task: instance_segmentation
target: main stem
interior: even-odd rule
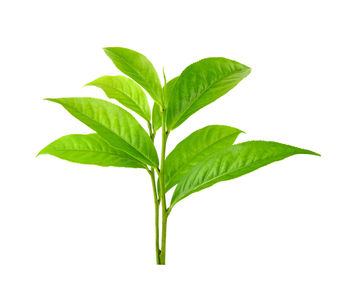
[[[167,220],[168,214],[166,206],[165,190],[164,175],[164,169],[166,145],[168,134],[166,130],[165,121],[165,109],[163,106],[162,111],[162,141],[161,162],[159,174],[160,188],[160,198],[162,206],[162,234],[161,245],[160,260],[160,264],[165,265],[166,247],[166,240]]]
[[[155,246],[156,260],[157,264],[160,264],[160,257],[159,238],[159,202],[157,194],[157,189],[156,187],[154,170],[153,168],[149,171],[151,178],[152,182],[152,186],[154,195],[155,213]]]
[[[151,179],[154,197],[155,211],[155,243],[156,263],[160,265],[160,257],[159,238],[159,201],[158,197],[156,184],[155,179],[155,172],[154,168],[152,168],[147,172],[149,172]],[[152,127],[150,123],[148,123],[149,133],[153,143],[154,141],[155,134],[153,132]]]

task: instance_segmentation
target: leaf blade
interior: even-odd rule
[[[174,97],[176,97],[175,90],[176,85],[177,81],[179,78],[179,76],[176,77],[172,79],[168,82],[167,82],[163,88],[164,104],[166,108],[167,108],[169,104],[169,100]]]
[[[147,121],[150,122],[151,120],[151,113],[148,101],[146,96],[142,88],[137,85],[134,81],[126,77],[122,76],[103,76],[85,85],[91,86],[95,86],[101,88],[105,93],[107,97],[118,100],[117,101],[138,114]]]
[[[154,134],[162,125],[162,118],[160,106],[156,103],[154,103],[152,111],[152,123]]]
[[[142,168],[146,168],[145,165],[133,158],[129,155],[112,147],[97,134],[92,134],[83,135],[81,134],[73,134],[64,136],[54,141],[41,150],[37,155],[48,154],[64,160],[76,163],[83,164],[96,165],[104,167],[114,166],[115,167]]]
[[[221,125],[210,125],[195,131],[179,143],[167,157],[165,161],[165,188],[167,193],[173,186],[177,184],[186,173],[204,159],[215,152],[232,145],[238,136],[243,131],[232,127]]]
[[[162,103],[162,89],[160,81],[157,73],[152,63],[143,55],[133,50],[125,48],[119,47],[107,47],[103,49],[107,55],[113,62],[118,69],[125,74],[134,80],[144,88],[150,95],[154,100],[160,104]]]
[[[156,132],[162,125],[162,116],[161,107],[156,103],[154,103],[152,111],[152,124],[154,132]],[[163,88],[164,106],[166,107],[168,106],[168,102],[171,97],[173,97],[174,93],[173,93],[176,81],[177,81],[178,77],[174,78],[168,82],[167,82]]]
[[[111,145],[119,150],[121,150],[130,155],[141,162],[151,166],[158,167],[158,156],[155,148],[148,134],[132,115],[120,107],[107,101],[94,98],[80,97],[78,98],[66,98],[46,99],[48,100],[60,104],[71,114],[95,131],[107,141]]]
[[[211,186],[221,181],[233,179],[253,171],[259,168],[267,165],[273,162],[281,160],[296,154],[301,154],[320,155],[314,152],[283,144],[274,142],[258,141],[249,141],[232,146],[221,151],[207,158],[195,167],[184,177],[176,188],[170,206],[171,208],[179,201],[191,194]]]
[[[242,64],[235,61],[220,57],[214,57],[210,58],[206,58],[192,64],[183,71],[176,82],[175,92],[175,97],[171,97],[169,100],[169,107],[167,113],[167,123],[168,129],[173,130],[183,123],[188,118],[198,110],[211,103],[226,93],[239,83],[240,81],[250,73],[250,68]]]

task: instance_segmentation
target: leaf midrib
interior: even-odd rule
[[[56,150],[54,151],[65,152],[95,152],[100,153],[113,155],[118,156],[116,153],[109,152],[97,150],[89,150],[83,149],[85,150],[73,149],[59,149],[53,148]],[[123,157],[121,158],[125,158],[127,157]]]
[[[137,113],[141,116],[147,121],[148,121],[148,120],[144,114],[143,112],[143,108],[137,104],[137,101],[136,103],[132,97],[131,97],[126,93],[121,90],[109,85],[101,84],[97,82],[96,84],[102,85],[106,87],[107,88],[118,91],[120,93],[127,97],[127,98],[131,100],[131,101],[139,110],[140,111],[135,113]],[[117,101],[119,100],[117,99],[116,99]]]
[[[227,74],[211,84],[198,96],[194,98],[195,99],[188,104],[185,109],[179,117],[178,116],[175,122],[172,123],[175,125],[170,126],[171,128],[175,127],[178,122],[181,118],[190,108],[193,104],[215,84],[219,82],[233,74],[234,74],[234,72],[230,72],[232,73]]]
[[[208,146],[204,149],[197,153],[195,155],[191,160],[191,161],[200,154],[204,151],[208,149],[210,147],[216,144],[220,141],[222,141],[227,138],[231,137],[231,136],[235,134],[230,134],[232,135],[229,135],[216,141],[209,146]],[[174,174],[170,176],[168,176],[168,180],[170,178],[174,178],[175,175],[176,177],[179,173],[179,170],[176,170],[178,171]],[[184,165],[179,168],[181,168],[185,167]],[[186,163],[187,166],[190,161]],[[167,185],[169,183],[168,181]]]
[[[144,157],[154,165],[155,165],[155,163],[141,152],[135,147],[131,144],[128,143],[125,139],[118,135],[113,131],[109,128],[102,124],[94,120],[86,114],[82,112],[80,112],[70,106],[66,104],[64,105],[88,118],[95,123],[103,127],[116,136],[121,139],[127,144],[129,145]],[[127,153],[126,151],[125,153]]]
[[[119,56],[123,61],[124,65],[126,65],[129,69],[130,71],[130,69],[136,73],[138,77],[142,79],[142,83],[143,81],[148,87],[147,82],[144,78],[139,72],[140,71],[135,70],[133,66],[130,65],[122,55],[117,54],[113,52],[112,52],[115,56],[116,54],[118,58]]]
[[[228,173],[225,173],[218,176],[207,181],[203,183],[202,183],[189,191],[189,193],[181,198],[172,205],[171,206],[171,207],[175,205],[178,202],[187,196],[193,193],[199,188],[215,180],[231,173],[234,173],[232,172]],[[271,158],[265,158],[256,162],[250,164],[249,166],[245,167],[241,167],[236,171],[234,172],[238,172],[248,168],[249,167],[262,163],[263,163],[266,161],[274,160],[275,158],[273,157],[269,157]],[[280,155],[279,158],[284,158],[292,155],[290,154],[282,154],[284,155]]]

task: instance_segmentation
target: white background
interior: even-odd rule
[[[0,58],[1,134],[0,251],[0,288],[61,288],[339,288],[350,288],[349,103],[349,29],[350,25],[348,1],[165,1],[32,1],[3,1],[0,5],[1,49]],[[154,257],[153,198],[148,175],[141,170],[77,165],[48,156],[34,157],[39,150],[58,137],[72,133],[86,133],[90,130],[73,118],[59,105],[43,101],[44,97],[69,97],[86,96],[106,98],[98,88],[81,86],[103,75],[118,75],[118,71],[101,49],[106,46],[123,46],[139,51],[148,57],[160,73],[163,66],[169,79],[176,76],[189,64],[205,57],[221,56],[233,59],[252,67],[251,75],[225,96],[190,118],[169,137],[169,151],[179,141],[193,131],[209,124],[227,124],[244,130],[247,134],[239,137],[238,142],[253,139],[275,140],[319,152],[323,157],[296,156],[261,169],[234,181],[225,182],[190,196],[175,207],[169,219],[167,266],[156,266]]]

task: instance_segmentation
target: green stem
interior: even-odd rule
[[[151,179],[154,197],[155,211],[155,243],[156,263],[160,265],[160,256],[159,237],[159,201],[158,197],[156,184],[155,179],[155,172],[153,167],[147,172],[149,172]],[[148,122],[149,133],[152,140],[153,143],[154,141],[155,135],[153,132],[151,124]]]
[[[154,170],[153,168],[149,171],[148,171],[151,177],[152,184],[154,196],[155,212],[155,242],[156,260],[157,264],[160,264],[160,257],[159,238],[159,202],[157,194],[157,189],[156,187]]]
[[[162,234],[161,245],[160,260],[160,264],[165,265],[166,245],[166,239],[167,219],[168,215],[166,206],[165,189],[164,176],[164,172],[165,166],[164,168],[165,158],[166,144],[168,136],[165,125],[165,109],[163,106],[162,113],[162,141],[161,162],[159,174],[160,188],[160,198],[162,206]]]

